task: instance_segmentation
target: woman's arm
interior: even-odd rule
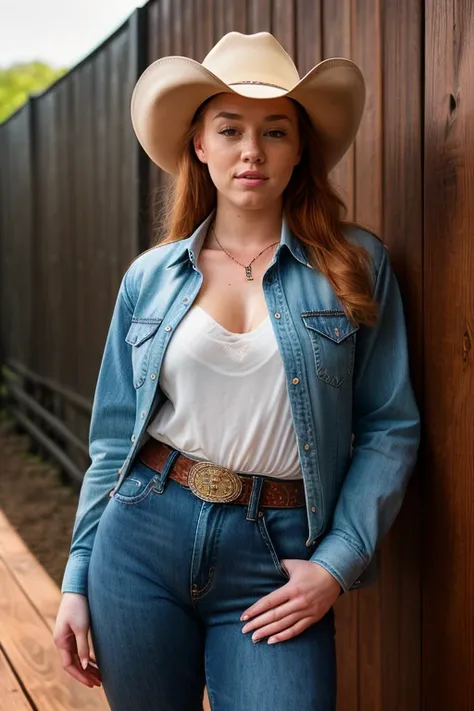
[[[109,494],[117,482],[118,470],[127,456],[131,443],[130,439],[135,420],[136,394],[133,381],[130,345],[124,340],[130,326],[133,309],[128,283],[130,270],[128,270],[121,282],[104,349],[94,397],[89,435],[89,448],[91,463],[84,476],[73,530],[71,547],[60,591],[87,594],[87,574],[93,544],[99,520],[109,500]]]
[[[372,327],[362,326],[358,331],[353,389],[353,427],[354,437],[352,459],[337,502],[331,528],[310,559],[327,569],[337,580],[345,591],[349,589],[369,563],[379,542],[391,527],[400,509],[409,479],[416,461],[420,435],[420,418],[410,379],[405,319],[400,291],[386,248],[381,245],[382,254],[376,278],[374,296],[381,305],[378,323]]]

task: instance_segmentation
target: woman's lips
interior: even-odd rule
[[[236,180],[243,185],[249,187],[256,187],[262,185],[267,182],[268,179],[260,178],[241,177],[237,177]]]

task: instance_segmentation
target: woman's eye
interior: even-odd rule
[[[236,129],[232,128],[226,128],[219,131],[219,134],[232,137],[236,135],[237,131]]]
[[[278,138],[283,137],[287,134],[283,131],[279,130],[275,129],[276,130],[272,130],[268,131],[268,134],[272,134],[271,138]],[[279,135],[274,135],[277,134]]]

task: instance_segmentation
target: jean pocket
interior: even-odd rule
[[[358,325],[351,322],[344,312],[315,312],[302,312],[302,318],[311,342],[315,361],[317,377],[334,387],[340,387],[345,380],[353,373],[355,354],[356,334],[359,329]]]
[[[287,580],[289,580],[289,576],[282,564],[269,533],[265,520],[265,513],[264,515],[259,516],[257,520],[259,531],[264,542],[268,549],[277,572]]]
[[[307,516],[305,507],[297,507],[295,508],[263,508],[257,519],[258,530],[269,552],[274,565],[278,573],[287,581],[291,578],[281,562],[284,559],[295,559],[308,560],[315,548],[314,544],[310,549],[306,545],[308,534],[308,527]]]
[[[158,481],[158,477],[156,471],[152,469],[139,460],[137,460],[131,470],[128,476],[124,479],[119,488],[113,495],[113,499],[121,503],[128,504],[137,504],[145,500],[153,490]]]

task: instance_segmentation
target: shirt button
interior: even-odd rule
[[[313,506],[311,508],[312,513],[315,513],[316,512],[316,508],[317,507]]]
[[[134,442],[136,438],[137,437],[133,434],[131,437],[131,441]]]
[[[122,469],[121,466],[118,470],[117,468],[117,472],[120,473],[121,473]]]
[[[164,330],[168,332],[172,330],[172,327],[169,325],[167,325]]]
[[[189,301],[188,297],[184,297],[186,298],[183,298],[183,302],[186,303]]]
[[[299,378],[295,377],[294,379],[293,377],[292,383],[295,385],[299,384]]]
[[[150,378],[151,380],[155,380],[156,379],[156,375],[155,373],[151,373]]]
[[[334,328],[334,332],[336,336],[339,336],[339,330],[336,326],[336,328]]]
[[[146,414],[145,410],[144,412],[143,410],[141,413],[141,418],[145,418]]]
[[[277,312],[277,313],[274,314],[274,317],[277,319],[281,318],[281,314]]]
[[[307,442],[304,446],[305,451],[306,450],[309,450],[310,448],[310,446]]]

